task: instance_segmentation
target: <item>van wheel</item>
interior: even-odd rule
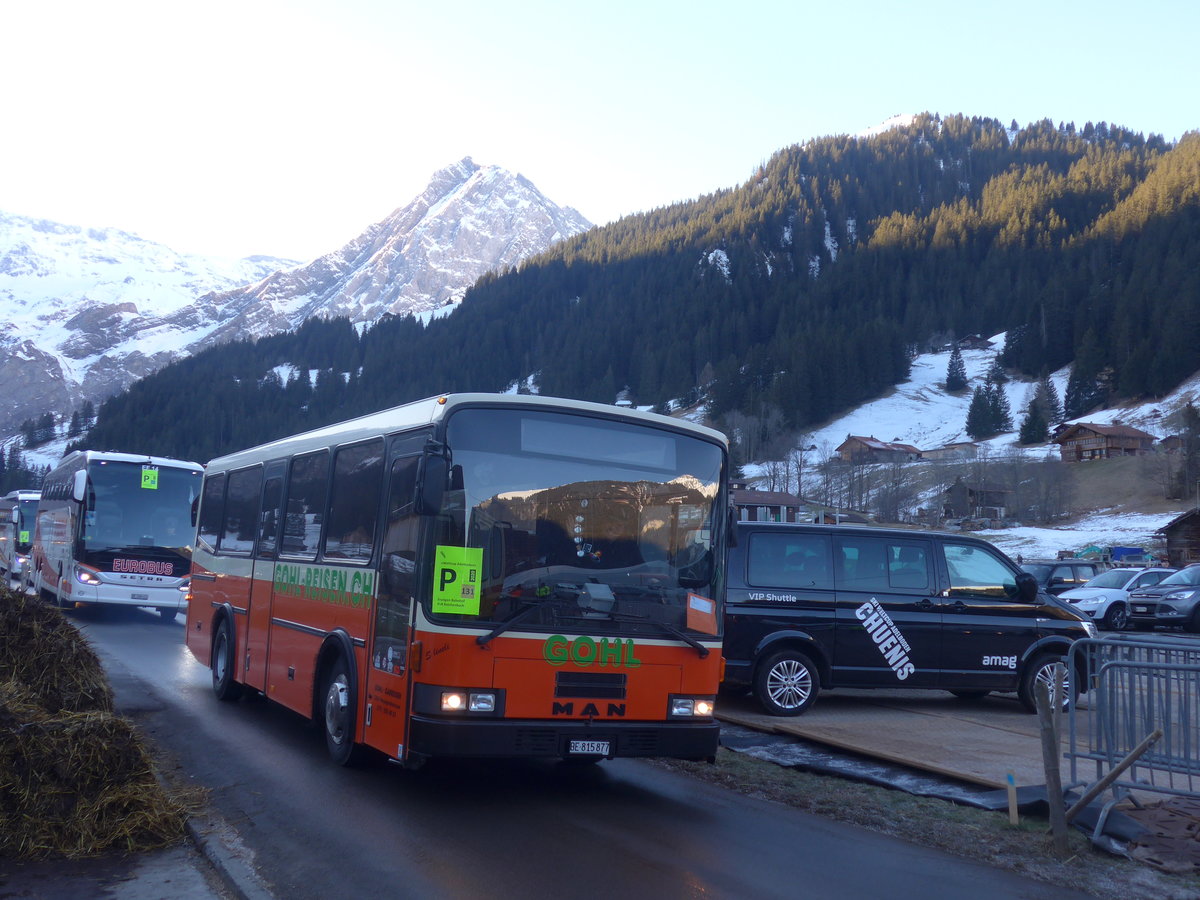
[[[1124,604],[1115,602],[1111,604],[1103,619],[1103,624],[1106,630],[1113,631],[1122,631],[1127,627],[1129,619],[1127,610]]]
[[[769,714],[777,716],[796,716],[802,714],[814,703],[819,691],[819,676],[810,658],[802,652],[790,649],[781,651],[767,658],[757,669],[754,682],[754,693],[759,702]]]
[[[218,700],[230,702],[237,700],[242,692],[242,685],[234,680],[233,675],[235,666],[234,645],[231,626],[228,618],[222,618],[214,638],[211,656],[211,669],[213,690]]]
[[[1042,654],[1035,657],[1026,668],[1022,676],[1018,694],[1021,704],[1031,713],[1037,713],[1036,692],[1041,691],[1048,695],[1054,686],[1055,668],[1058,663],[1067,663],[1064,656],[1052,654]],[[1065,711],[1074,703],[1078,696],[1078,687],[1069,667],[1065,673],[1063,686],[1065,690],[1061,698],[1062,707]]]

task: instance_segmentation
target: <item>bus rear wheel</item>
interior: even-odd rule
[[[355,766],[366,760],[367,750],[355,742],[356,705],[350,686],[349,666],[340,653],[328,667],[323,693],[322,716],[327,749],[332,760],[339,766]]]
[[[235,665],[232,629],[228,618],[222,618],[214,638],[211,659],[212,682],[214,693],[219,700],[229,702],[237,700],[242,692],[242,685],[234,680],[233,675]]]

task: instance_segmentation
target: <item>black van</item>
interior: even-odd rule
[[[1026,708],[1035,712],[1034,685],[1051,685],[1054,669],[1075,639],[1096,636],[1095,626],[1056,598],[1039,591],[1034,579],[986,541],[964,535],[859,526],[740,522],[737,526],[737,543],[729,550],[724,647],[727,686],[752,688],[757,699],[771,715],[796,716],[811,706],[821,688],[924,688],[946,690],[962,698],[980,698],[993,691],[1016,692]],[[1086,679],[1069,676],[1069,699]]]

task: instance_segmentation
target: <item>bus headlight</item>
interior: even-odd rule
[[[670,701],[669,714],[671,718],[697,717],[710,718],[714,715],[715,701],[711,698],[677,697],[672,697]]]
[[[469,710],[473,712],[491,712],[495,711],[496,705],[495,693],[469,693],[468,706]]]
[[[441,695],[441,712],[460,712],[465,710],[471,712],[483,712],[490,713],[496,711],[496,693],[490,692],[443,691]]]
[[[82,564],[76,564],[74,567],[74,575],[76,580],[82,584],[93,586],[101,584],[101,580],[98,571]]]
[[[186,594],[190,591],[191,585],[190,576],[188,577],[184,577],[178,587],[179,591]]]

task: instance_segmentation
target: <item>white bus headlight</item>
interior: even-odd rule
[[[444,712],[455,712],[465,710],[467,701],[466,695],[462,692],[456,691],[447,691],[442,693],[441,698],[441,710]]]
[[[711,698],[676,697],[672,697],[670,701],[669,712],[670,717],[675,718],[712,717],[715,705]]]
[[[495,711],[496,705],[496,698],[494,693],[469,693],[468,709],[473,712],[491,712]]]
[[[74,575],[77,581],[83,584],[92,586],[102,584],[98,571],[82,564],[76,564],[74,567]]]

